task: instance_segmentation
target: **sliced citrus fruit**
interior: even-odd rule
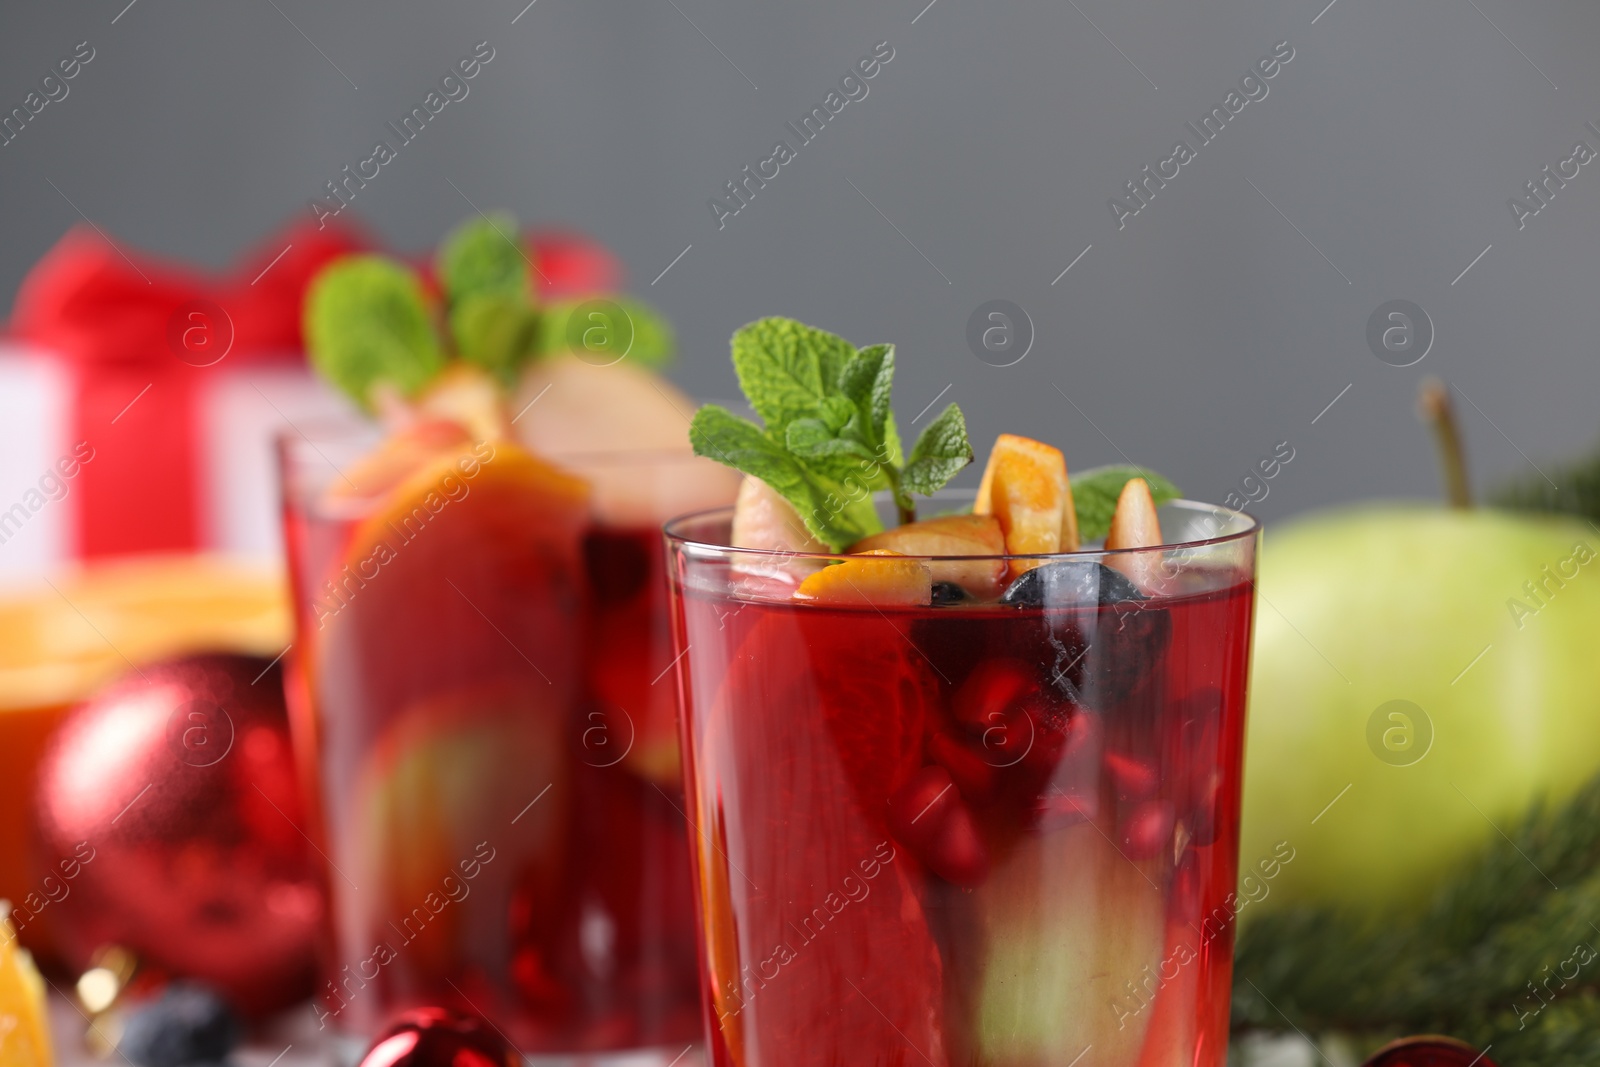
[[[580,637],[571,621],[580,611],[581,535],[587,521],[587,485],[508,442],[466,444],[437,454],[390,492],[354,529],[308,609],[319,639],[310,668],[314,674],[335,665],[355,673],[336,702],[366,723],[376,721],[417,700],[506,672],[508,665],[571,695],[578,671]]]
[[[1078,544],[1076,516],[1064,458],[1059,449],[1035,440],[1011,434],[1001,434],[992,448],[974,507],[975,514],[993,514],[1000,524],[1008,553],[1025,555],[1077,550]],[[1038,563],[1030,561],[1012,561],[1009,571],[1014,578]]]
[[[863,553],[884,548],[904,555],[995,557],[1006,553],[1005,539],[998,521],[992,514],[937,517],[904,525],[869,536],[851,547],[851,553]],[[954,582],[976,596],[995,596],[1003,589],[1006,567],[1004,561],[997,559],[976,559],[970,562],[942,560],[927,563],[933,580]]]
[[[928,567],[922,562],[885,549],[873,549],[853,558],[824,568],[808,576],[794,592],[795,599],[864,606],[889,606],[927,605],[931,603],[932,577]]]
[[[44,983],[28,952],[19,945],[6,913],[10,906],[5,906],[0,912],[0,1067],[51,1067],[52,1056],[46,1012]]]
[[[356,498],[376,498],[391,490],[443,453],[457,450],[473,440],[468,430],[457,419],[435,416],[415,421],[387,435],[375,449],[349,465],[342,475],[329,483],[327,490],[329,502],[336,502]]]

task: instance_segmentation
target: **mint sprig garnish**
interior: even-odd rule
[[[732,360],[745,396],[765,425],[759,426],[715,405],[702,406],[692,421],[691,439],[695,452],[761,479],[793,506],[812,535],[836,552],[883,528],[872,501],[873,492],[891,491],[903,522],[915,519],[913,494],[931,495],[974,458],[961,411],[952,403],[923,430],[906,462],[891,408],[894,346],[876,345],[858,349],[842,338],[789,319],[768,317],[741,328],[732,339]]]
[[[479,365],[509,383],[523,363],[538,352],[542,322],[534,302],[526,253],[519,247],[520,231],[515,219],[507,213],[497,212],[462,223],[440,244],[434,268],[448,300],[447,319],[455,351],[461,359]]]
[[[671,363],[675,350],[675,339],[670,324],[649,306],[637,300],[621,296],[598,297],[599,303],[612,306],[596,309],[594,298],[553,301],[542,309],[540,355],[582,350],[597,358],[608,353],[626,351],[627,360],[654,368]],[[620,331],[629,331],[630,337],[619,337]],[[616,321],[619,310],[626,321]]]
[[[444,360],[422,286],[414,274],[401,265],[379,256],[344,257],[321,272],[310,287],[305,304],[304,327],[311,361],[319,372],[366,408],[371,406],[373,386],[380,381],[389,383],[406,396],[414,395],[443,368]]]
[[[1102,540],[1107,536],[1118,499],[1125,484],[1133,478],[1144,478],[1149,488],[1154,502],[1157,507],[1181,496],[1181,492],[1170,480],[1145,468],[1128,465],[1108,465],[1085,470],[1070,476],[1070,483],[1078,524],[1080,540],[1087,542]]]
[[[514,217],[504,212],[496,212],[466,221],[452,231],[441,244],[436,257],[435,270],[448,297],[453,303],[471,294],[498,293],[523,297],[530,305],[529,265],[519,244],[520,230]]]
[[[529,360],[573,350],[572,314],[584,301],[563,301],[541,309],[531,282],[532,270],[515,217],[496,211],[467,221],[449,234],[438,249],[434,265],[444,306],[436,309],[417,273],[403,263],[376,255],[349,256],[326,266],[311,284],[304,311],[305,336],[312,363],[320,373],[366,408],[372,409],[375,386],[385,384],[407,398],[417,395],[453,358],[482,367],[509,387]],[[640,302],[620,297],[596,298],[620,310],[629,343],[616,346],[619,354],[651,367],[668,363],[673,345],[671,329],[660,316]]]

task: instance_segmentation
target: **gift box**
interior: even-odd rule
[[[274,558],[281,552],[271,439],[280,429],[350,414],[350,403],[307,370],[302,349],[301,308],[306,288],[318,270],[335,257],[369,249],[371,243],[352,227],[306,223],[269,237],[233,269],[216,276],[122,249],[88,226],[71,230],[30,272],[17,294],[9,337],[0,344],[0,575],[35,574],[67,561],[139,553],[207,550]],[[545,232],[523,238],[541,295],[552,298],[615,290],[616,261],[601,247],[571,234]]]

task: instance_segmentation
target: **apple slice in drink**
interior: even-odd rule
[[[933,581],[954,583],[970,595],[985,599],[997,597],[1004,586],[1006,567],[1004,561],[996,558],[1006,553],[1006,545],[999,521],[993,515],[958,515],[938,517],[902,525],[865,538],[850,548],[853,554],[885,549],[905,555],[926,556],[961,556],[980,557],[970,560],[939,560],[928,563]]]
[[[538,678],[511,677],[483,682],[413,704],[392,720],[373,744],[350,787],[349,818],[336,829],[350,838],[338,844],[336,853],[356,860],[348,873],[353,882],[383,896],[382,908],[359,904],[335,926],[349,941],[342,950],[361,959],[381,940],[401,954],[406,972],[433,977],[459,975],[473,968],[496,972],[508,965],[503,939],[481,935],[501,922],[519,892],[547,902],[557,896],[571,793],[565,754],[567,713]],[[394,922],[362,930],[360,918]]]
[[[1161,896],[1142,871],[1118,853],[1096,825],[1083,823],[1022,839],[979,888],[954,902],[966,915],[953,919],[948,974],[973,976],[971,987],[952,991],[951,1012],[967,1013],[969,1026],[949,1028],[952,1062],[990,1067],[1060,1067],[1092,1048],[1083,1061],[1096,1067],[1133,1067],[1138,1061],[1150,1013],[1118,1011],[1130,996],[1128,982],[1138,988],[1147,967],[1154,974],[1162,958],[1164,919]]]
[[[350,823],[331,832],[352,835],[335,852],[367,856],[371,884],[396,886],[395,915],[409,914],[464,859],[494,824],[505,825],[547,785],[552,787],[536,812],[488,843],[504,856],[470,902],[449,905],[447,925],[462,922],[503,923],[504,907],[492,919],[478,902],[505,896],[505,881],[514,877],[549,883],[554,850],[545,824],[568,803],[568,786],[559,769],[567,710],[577,695],[580,648],[572,617],[578,608],[579,540],[586,517],[585,485],[504,441],[439,448],[382,497],[349,536],[342,565],[327,575],[301,655],[318,705],[342,711],[318,721],[318,748],[331,766],[365,766],[342,810],[356,813]],[[450,953],[462,942],[431,923],[421,942]],[[370,943],[343,946],[359,960],[373,951]]]
[[[1162,545],[1163,539],[1153,498],[1144,478],[1132,478],[1127,481],[1121,490],[1105,542],[1106,550],[1149,548]],[[1148,592],[1157,589],[1161,583],[1161,554],[1153,552],[1128,552],[1112,554],[1106,557],[1107,564],[1123,573],[1143,591]]]

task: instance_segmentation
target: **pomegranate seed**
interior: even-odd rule
[[[1160,786],[1160,774],[1155,767],[1130,755],[1109,751],[1105,756],[1106,767],[1120,800],[1143,800],[1154,796]]]
[[[967,888],[981,884],[988,872],[987,852],[971,815],[948,770],[932,764],[919,770],[890,800],[890,827],[898,839],[932,871],[953,884]]]
[[[983,661],[971,672],[956,693],[953,703],[953,712],[958,722],[979,734],[1013,718],[1025,700],[1039,691],[1040,687],[1035,671],[1023,661],[1009,659]]]
[[[986,798],[992,794],[996,778],[996,768],[967,744],[942,732],[934,732],[929,739],[929,753],[936,762],[947,770],[962,794],[975,799]]]
[[[1128,857],[1135,860],[1151,858],[1171,847],[1174,818],[1173,806],[1168,802],[1159,800],[1150,800],[1139,804],[1123,819],[1121,844]]]

